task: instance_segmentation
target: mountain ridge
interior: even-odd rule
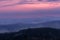
[[[31,24],[19,23],[6,25],[0,25],[0,33],[3,32],[4,34],[5,30],[7,32],[14,32],[25,29],[32,28],[36,28],[49,27],[59,29],[60,29],[60,20],[54,20],[56,21],[51,21],[40,23],[35,24]]]
[[[0,40],[60,40],[60,29],[50,28],[46,27],[48,28],[33,28],[21,30],[17,32],[7,33],[2,33],[4,34],[0,33]]]

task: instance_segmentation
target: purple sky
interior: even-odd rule
[[[46,0],[43,0],[40,2],[41,1],[33,0],[31,1],[31,0],[27,0],[27,1],[26,0],[0,0],[0,18],[3,18],[4,19],[4,18],[17,18],[20,19],[20,18],[42,18],[42,17],[47,17],[47,16],[50,17],[51,16],[51,17],[60,17],[60,2],[58,2],[58,0],[57,1],[53,1],[53,0],[50,1],[50,0],[46,1]],[[60,1],[60,0],[59,0]],[[42,2],[43,1],[43,2]]]

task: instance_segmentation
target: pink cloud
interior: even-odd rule
[[[39,4],[28,4],[16,5],[12,6],[2,7],[1,6],[0,11],[25,11],[29,10],[42,9],[51,9],[60,7],[60,3],[55,4],[57,3],[41,3]]]
[[[53,13],[53,14],[49,14],[48,10],[52,10],[59,7],[60,8],[60,3],[57,3],[57,4],[56,3],[48,3],[48,2],[47,3],[40,3],[40,4],[19,4],[19,5],[14,5],[14,6],[6,6],[6,7],[1,7],[0,10],[1,13],[0,14],[3,14],[0,16],[0,18],[36,18],[37,17],[55,16],[55,17],[60,17],[60,14],[58,14],[57,15]],[[40,10],[41,11],[41,10],[47,10],[47,12],[45,12],[45,14],[40,13],[38,14],[37,12],[36,14],[33,14],[34,12],[33,11],[35,11],[35,10]],[[14,12],[19,12],[20,13],[20,12],[23,12],[22,15],[21,15],[17,13],[15,14]],[[14,13],[14,15],[12,15]],[[32,12],[32,13],[29,13]],[[11,13],[11,12],[13,12]],[[48,13],[47,12],[48,12]],[[27,13],[27,14],[26,14]],[[5,15],[4,15],[5,14]]]

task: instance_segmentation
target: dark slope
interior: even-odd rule
[[[22,30],[18,32],[8,33],[4,33],[2,34],[1,32],[0,36],[0,40],[60,40],[60,29],[47,28],[31,28],[33,29],[28,29]]]

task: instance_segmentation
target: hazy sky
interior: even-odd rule
[[[40,18],[48,16],[48,17],[52,16],[50,17],[60,17],[60,2],[57,0],[51,0],[45,1],[47,0],[42,0],[41,2],[37,0],[31,0],[33,1],[29,0],[25,1],[27,0],[0,0],[0,18],[36,18],[40,17]],[[43,2],[42,3],[42,1],[43,1]],[[49,2],[48,3],[48,1],[49,1]]]

